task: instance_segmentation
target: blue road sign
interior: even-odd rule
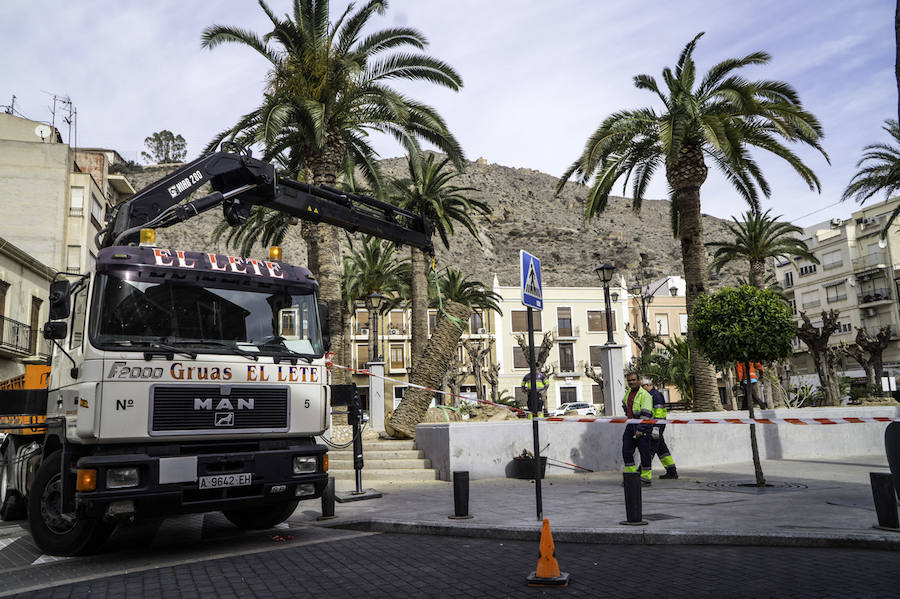
[[[530,307],[537,310],[541,310],[543,305],[540,260],[534,256],[520,249],[522,301],[523,305]]]

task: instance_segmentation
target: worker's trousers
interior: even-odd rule
[[[650,433],[648,432],[636,439],[634,437],[636,430],[636,425],[626,425],[623,435],[622,442],[622,452],[625,472],[637,472],[637,468],[634,460],[634,452],[636,448],[640,455],[640,472],[641,478],[647,481],[651,481],[651,464],[652,456],[650,444]]]
[[[655,439],[651,439],[651,461],[653,455],[656,455],[660,460],[663,466],[668,467],[675,465],[674,460],[671,455],[664,438],[664,432],[666,425],[660,425],[656,427],[659,431],[659,436]]]

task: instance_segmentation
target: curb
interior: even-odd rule
[[[691,532],[680,531],[662,532],[628,529],[576,529],[554,526],[553,533],[555,542],[620,545],[718,545],[828,548],[849,548],[900,551],[900,534],[856,534],[839,536],[825,533],[754,533],[727,531]],[[534,528],[507,526],[481,527],[472,522],[464,525],[440,524],[410,521],[356,518],[338,522],[316,523],[316,526],[355,530],[365,532],[411,534],[535,541],[539,541],[540,529],[537,522]]]

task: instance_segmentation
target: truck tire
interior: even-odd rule
[[[222,510],[225,517],[233,524],[239,528],[247,530],[256,530],[272,528],[288,519],[297,508],[300,500],[291,500],[286,502],[268,506],[227,510]]]
[[[13,521],[25,519],[27,510],[25,498],[20,492],[13,488],[11,482],[14,476],[15,449],[13,443],[7,442],[3,448],[3,455],[0,455],[0,521]]]
[[[59,511],[61,472],[61,451],[56,451],[44,460],[38,470],[28,495],[28,519],[32,536],[37,546],[48,554],[63,556],[81,555],[93,551],[106,541],[115,526],[98,518],[88,518],[78,513],[72,522],[62,518]]]

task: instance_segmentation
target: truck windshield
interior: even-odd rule
[[[118,349],[129,346],[139,350],[155,344],[191,348],[208,353],[229,353],[229,348],[268,355],[282,353],[321,356],[323,352],[315,295],[307,291],[302,292],[287,286],[269,285],[263,288],[204,280],[203,285],[170,279],[150,281],[133,278],[134,273],[98,273],[90,337],[94,345],[101,348]]]

